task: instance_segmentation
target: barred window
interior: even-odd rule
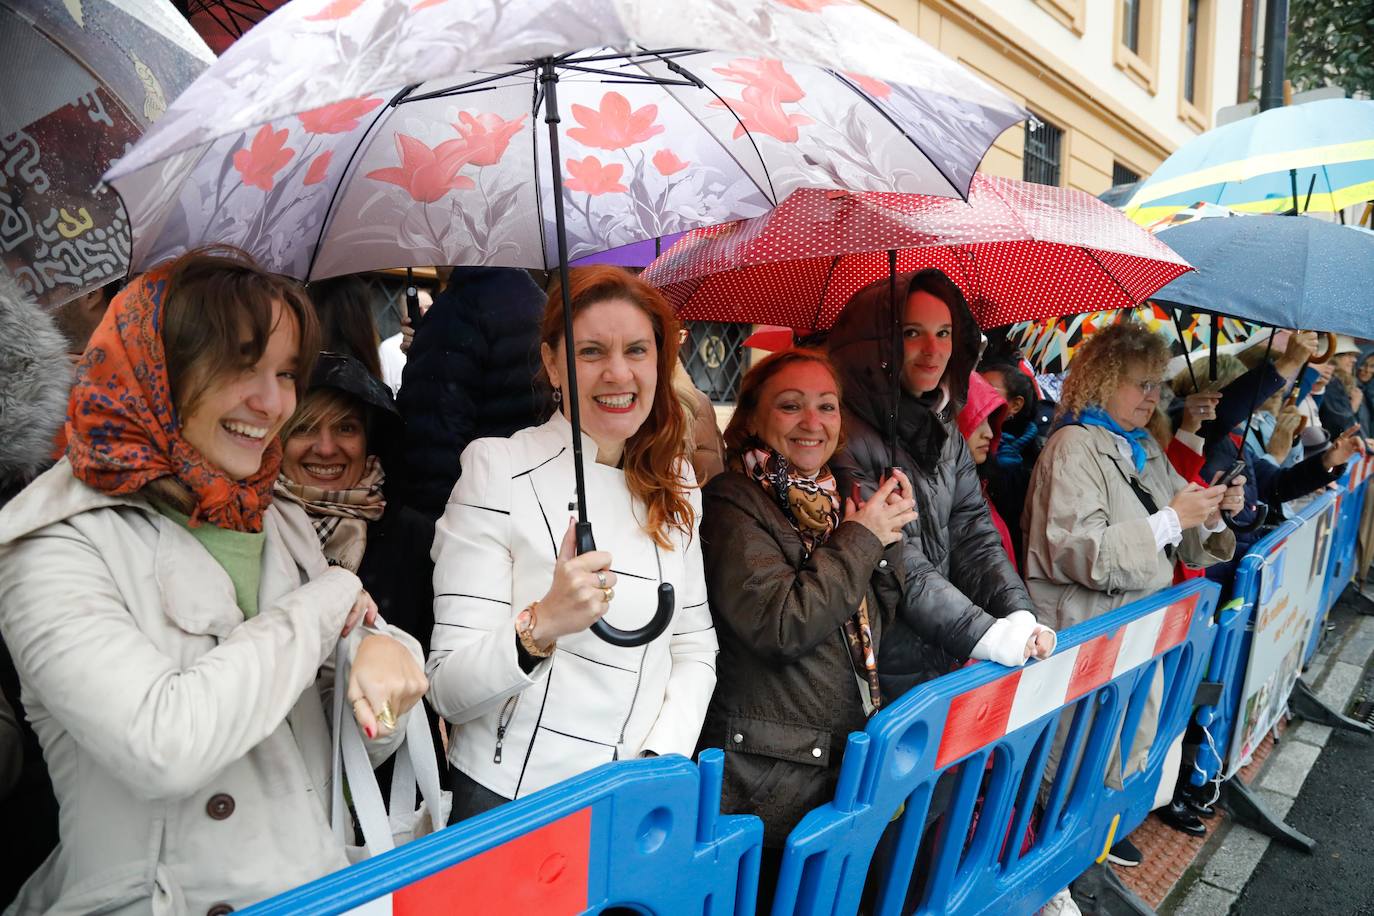
[[[1023,161],[1023,180],[1030,182],[1056,186],[1060,184],[1063,130],[1047,122],[1038,122],[1033,118],[1026,122]]]
[[[747,366],[747,352],[742,344],[752,328],[746,324],[723,322],[696,321],[686,323],[688,336],[681,349],[682,359],[696,387],[709,396],[713,403],[722,404],[735,403],[740,381]]]
[[[1141,176],[1133,170],[1119,162],[1114,162],[1112,176],[1112,185],[1116,186],[1134,183],[1139,181]]]

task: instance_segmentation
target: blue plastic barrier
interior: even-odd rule
[[[1353,465],[1348,469],[1341,483],[1340,508],[1334,535],[1330,571],[1323,594],[1323,609],[1328,611],[1357,573],[1358,540],[1360,524],[1369,483],[1368,476],[1370,464],[1374,459],[1368,459],[1362,463]],[[1312,649],[1317,644],[1314,638]]]
[[[1219,634],[1208,670],[1208,680],[1222,683],[1222,695],[1217,704],[1199,707],[1195,720],[1206,729],[1209,739],[1200,750],[1190,781],[1199,786],[1226,772],[1229,752],[1241,711],[1242,695],[1253,635],[1253,618],[1259,597],[1260,575],[1267,558],[1276,552],[1304,525],[1323,514],[1342,494],[1333,491],[1324,494],[1308,506],[1295,518],[1288,520],[1253,545],[1237,566],[1232,591],[1233,599],[1224,610],[1219,621]],[[1338,571],[1329,558],[1324,571],[1327,581],[1323,588],[1323,597],[1313,621],[1304,655],[1304,663],[1309,660],[1323,631],[1325,617],[1353,570],[1352,553]],[[1338,513],[1331,548],[1333,557],[1337,555],[1342,538],[1353,537],[1359,527],[1358,507],[1353,521]],[[1345,577],[1338,588],[1333,587],[1333,580],[1338,572]]]
[[[833,802],[807,814],[787,840],[773,914],[848,914],[857,912],[880,838],[891,831],[874,872],[874,913],[896,913],[914,904],[917,913],[1031,913],[1105,854],[1115,839],[1135,828],[1151,810],[1157,785],[1169,746],[1184,730],[1216,630],[1212,622],[1219,586],[1197,579],[1064,631],[1055,657],[1014,670],[983,662],[921,686],[875,716],[864,733],[851,734]],[[1163,674],[1164,691],[1157,731],[1144,767],[1115,790],[1104,782],[1114,751],[1127,760],[1155,672]],[[932,826],[925,823],[939,784],[953,789],[942,816]],[[1067,734],[1058,768],[1041,788],[1056,736],[1066,726]],[[908,902],[908,880],[915,870],[923,886]],[[1023,839],[1034,822],[1034,839],[1023,853]]]
[[[247,914],[336,914],[371,905],[367,912],[410,914],[451,912],[566,914],[624,904],[657,914],[716,916],[751,914],[756,893],[763,824],[755,817],[719,815],[723,755],[716,749],[702,753],[699,767],[681,756],[612,763],[241,911]]]

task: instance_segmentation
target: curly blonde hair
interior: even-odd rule
[[[1090,407],[1104,407],[1131,371],[1142,371],[1156,377],[1162,375],[1170,355],[1166,341],[1143,326],[1133,322],[1121,322],[1094,333],[1075,353],[1063,388],[1057,416],[1075,415]]]

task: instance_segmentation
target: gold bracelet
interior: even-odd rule
[[[539,602],[534,601],[516,617],[516,629],[519,640],[522,646],[528,654],[536,658],[546,658],[552,655],[556,646],[556,640],[552,642],[545,648],[541,648],[533,637],[533,630],[536,623],[535,610]]]

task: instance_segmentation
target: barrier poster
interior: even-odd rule
[[[1240,724],[1234,733],[1227,779],[1250,760],[1263,737],[1277,724],[1299,675],[1305,648],[1315,619],[1321,611],[1323,588],[1333,540],[1333,529],[1338,513],[1338,503],[1332,500],[1325,509],[1305,519],[1299,528],[1269,554],[1261,571],[1249,661],[1241,697]]]

